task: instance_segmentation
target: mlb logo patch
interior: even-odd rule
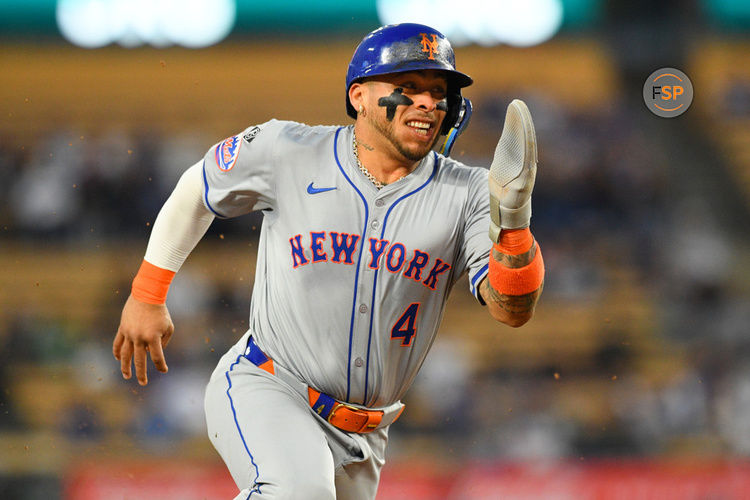
[[[240,149],[241,141],[239,136],[233,136],[225,140],[216,147],[215,155],[217,164],[220,170],[224,171],[228,171],[232,169],[238,157],[238,154]]]

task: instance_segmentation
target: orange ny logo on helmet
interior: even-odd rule
[[[429,53],[428,59],[434,60],[434,54],[438,49],[437,34],[430,34],[432,40],[428,39],[428,34],[424,33],[420,33],[421,37],[422,52]]]

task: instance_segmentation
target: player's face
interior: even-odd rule
[[[410,161],[418,161],[428,154],[439,138],[439,131],[447,109],[447,79],[443,71],[424,70],[380,76],[368,82],[370,89],[365,119],[384,137],[399,154]]]

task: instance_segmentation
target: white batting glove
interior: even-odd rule
[[[489,173],[489,182],[491,221],[489,233],[491,241],[497,243],[502,229],[520,229],[530,226],[531,210],[531,197],[537,169],[537,151],[535,131],[531,115],[525,103],[515,98],[508,107],[501,137],[497,145],[493,161]]]

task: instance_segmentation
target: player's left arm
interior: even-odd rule
[[[545,270],[541,250],[530,230],[531,208],[531,195],[535,181],[537,166],[536,136],[530,113],[524,102],[515,99],[508,107],[504,126],[489,173],[490,221],[489,235],[493,245],[489,258],[489,275],[480,283],[479,292],[486,303],[490,313],[497,320],[514,327],[523,325],[531,318],[543,288]]]
[[[131,379],[133,365],[139,384],[144,385],[148,384],[147,369],[147,359],[149,355],[157,369],[162,372],[168,372],[164,351],[174,331],[174,326],[165,302],[168,289],[172,279],[207,230],[215,216],[204,206],[202,199],[202,166],[200,161],[185,171],[155,220],[144,259],[133,282],[132,291],[123,308],[119,326],[113,344],[113,355],[121,363],[121,371],[125,379]]]

